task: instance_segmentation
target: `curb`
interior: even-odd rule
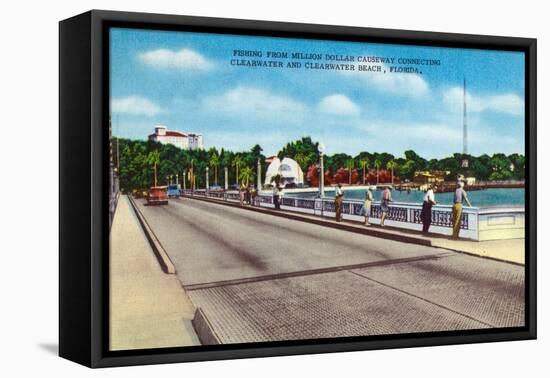
[[[194,316],[193,320],[191,322],[199,340],[202,345],[217,345],[221,344],[220,339],[213,329],[211,324],[201,308],[197,306]]]
[[[326,221],[322,219],[316,219],[305,217],[295,214],[287,213],[283,211],[276,211],[258,207],[242,206],[238,203],[234,203],[210,198],[196,197],[184,195],[183,198],[193,199],[208,202],[234,207],[242,209],[271,215],[304,222],[342,230],[375,237],[408,243],[432,247],[433,246],[430,240],[423,239],[410,236],[392,234],[373,229],[361,228],[343,223],[337,224]]]
[[[176,269],[173,263],[149,225],[148,224],[143,215],[137,206],[133,198],[129,194],[128,198],[140,223],[148,241],[149,241],[151,248],[152,248],[163,271],[168,274],[176,274]]]
[[[492,256],[485,255],[474,252],[462,250],[450,247],[443,246],[437,245],[432,245],[432,247],[447,250],[454,252],[468,255],[474,257],[496,261],[498,262],[510,264],[518,266],[525,267],[525,263],[523,263],[511,260],[508,260]]]

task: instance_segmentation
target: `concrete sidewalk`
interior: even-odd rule
[[[423,235],[421,232],[399,229],[392,227],[381,227],[377,225],[371,225],[367,227],[357,222],[346,220],[338,222],[330,218],[322,218],[318,216],[281,210],[275,210],[270,208],[246,205],[241,208],[278,216],[300,220],[335,228],[344,229],[349,231],[361,233],[371,236],[385,238],[404,242],[436,247],[512,263],[525,265],[525,239],[515,239],[484,241],[479,242],[473,240],[463,239],[455,240],[445,236],[433,234]],[[241,207],[239,203],[202,197],[192,197],[186,196],[183,198],[188,198],[213,202],[225,205],[232,206]]]
[[[163,272],[126,196],[120,196],[111,231],[110,254],[110,350],[120,350],[199,345],[200,343],[191,324],[195,311],[195,307],[185,292],[175,274],[167,274]]]

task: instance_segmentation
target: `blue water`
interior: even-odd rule
[[[474,207],[518,206],[524,206],[525,202],[525,190],[521,188],[502,189],[498,188],[467,192],[469,200]],[[392,190],[392,199],[396,202],[421,203],[425,194],[423,191],[411,191],[411,192]],[[436,193],[435,197],[438,204],[452,205],[454,193]],[[345,199],[364,199],[365,193],[365,189],[351,189],[345,191]],[[316,191],[308,193],[284,193],[285,196],[315,197],[319,195]],[[373,191],[374,200],[380,200],[382,191]],[[334,197],[334,190],[325,190],[325,197]]]

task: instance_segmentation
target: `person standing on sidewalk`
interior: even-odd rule
[[[452,238],[454,239],[458,239],[460,230],[462,214],[462,204],[464,200],[468,206],[472,206],[469,200],[466,191],[462,188],[464,188],[464,182],[459,180],[458,186],[455,192],[451,217],[452,221],[452,229],[453,227]]]
[[[373,198],[372,190],[369,188],[366,189],[364,203],[363,205],[362,212],[365,218],[364,225],[366,226],[370,226],[369,221],[371,210]]]
[[[381,213],[382,211],[380,226],[383,227],[385,226],[385,220],[389,211],[389,202],[392,202],[391,191],[390,187],[386,186],[382,193],[381,202]]]
[[[342,218],[342,207],[344,194],[341,183],[338,183],[335,193],[335,204],[336,222],[340,222]]]
[[[250,192],[251,200],[251,204],[252,206],[256,206],[256,202],[257,192],[256,187],[255,189],[252,185]]]
[[[420,216],[423,226],[422,233],[427,234],[432,221],[432,206],[436,204],[434,190],[436,190],[437,186],[432,187],[430,185],[424,197],[423,202],[422,208]]]
[[[251,189],[249,185],[245,187],[245,203],[248,205],[250,205],[251,193]]]
[[[273,202],[276,210],[280,210],[279,193],[279,187],[277,183],[275,182],[273,185]]]
[[[239,190],[239,197],[240,205],[243,206],[245,197],[245,190],[244,183],[240,185]]]

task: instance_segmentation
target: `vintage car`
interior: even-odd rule
[[[150,188],[148,193],[147,200],[148,205],[163,205],[168,204],[167,186],[156,186],[156,187],[152,187]]]
[[[180,186],[176,184],[169,184],[167,188],[167,194],[169,198],[179,198],[180,196]]]
[[[133,197],[137,199],[146,198],[147,198],[148,194],[148,192],[147,190],[139,189],[135,189],[131,192],[133,196]]]

